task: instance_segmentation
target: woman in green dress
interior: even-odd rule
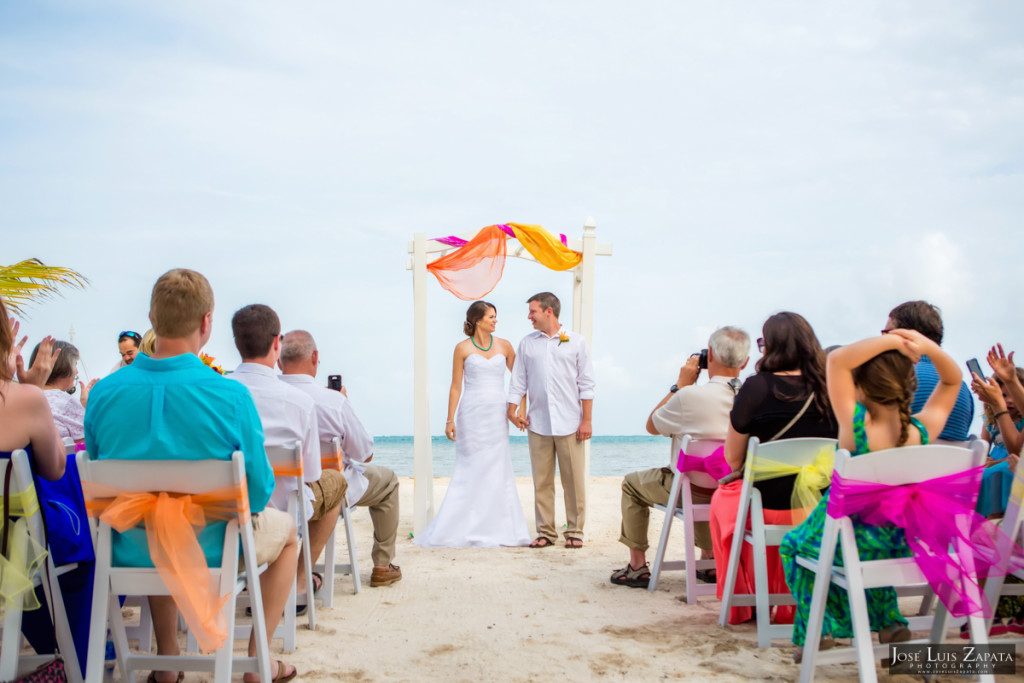
[[[838,446],[855,455],[895,447],[929,443],[929,435],[939,435],[956,402],[962,375],[956,363],[935,342],[912,330],[897,329],[881,336],[863,340],[832,351],[827,360],[827,383],[829,396],[839,429]],[[780,551],[788,585],[797,602],[793,639],[797,649],[795,658],[799,661],[806,636],[806,625],[812,596],[815,574],[796,563],[797,556],[818,558],[829,496],[827,492],[806,521],[785,536]],[[866,598],[872,631],[878,631],[880,643],[902,642],[910,639],[907,621],[899,612],[895,590],[891,587],[866,590]],[[861,560],[871,560],[910,556],[902,528],[889,526],[872,526],[854,520],[854,529]],[[835,637],[849,638],[853,636],[848,600],[844,590],[833,585],[828,594],[822,632],[822,646],[830,647]],[[910,406],[916,386],[914,363],[925,354],[934,362],[940,380],[920,413],[911,416]],[[842,565],[841,549],[836,548],[835,563]]]

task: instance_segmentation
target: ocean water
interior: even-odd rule
[[[642,435],[638,436],[594,436],[591,441],[591,476],[621,476],[636,470],[666,466],[669,460],[670,439],[659,436]],[[414,476],[413,436],[381,436],[373,438],[375,445],[373,463],[391,468],[400,476]],[[442,436],[434,436],[432,440],[433,473],[435,477],[451,477],[454,461],[454,443]],[[527,436],[515,435],[510,437],[510,450],[515,476],[532,476]]]

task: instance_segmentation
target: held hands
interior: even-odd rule
[[[517,412],[517,406],[513,404],[508,404],[507,415],[508,420],[517,428],[522,431],[529,426],[529,418]]]
[[[1000,343],[990,349],[987,356],[988,363],[997,377],[1002,380],[1004,384],[1016,381],[1016,373],[1013,360],[1014,352],[1011,351],[1007,356]]]
[[[696,383],[700,372],[699,363],[699,355],[695,354],[689,357],[684,365],[680,369],[677,382],[678,387],[690,386]]]
[[[928,355],[929,351],[935,346],[934,342],[915,330],[903,329],[893,329],[888,334],[903,341],[895,349],[915,363],[919,361],[922,355]]]

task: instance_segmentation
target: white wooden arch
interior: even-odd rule
[[[414,533],[419,534],[434,517],[433,488],[433,471],[430,422],[427,350],[427,294],[428,276],[426,264],[458,248],[426,237],[425,233],[416,233],[407,248],[410,254],[406,268],[413,271],[414,320]],[[596,243],[596,223],[591,216],[584,222],[582,239],[567,239],[569,248],[582,254],[581,264],[569,271],[573,276],[572,330],[584,336],[593,350],[594,260],[598,255],[611,256],[612,244]],[[514,246],[509,244],[506,258],[518,258],[536,262],[532,255],[517,241]],[[586,474],[589,477],[590,441],[585,442]],[[478,231],[457,235],[468,242]]]

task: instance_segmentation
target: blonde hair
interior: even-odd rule
[[[155,351],[156,334],[154,330],[151,328],[143,335],[142,340],[139,346],[139,352],[152,357]]]
[[[156,336],[179,339],[187,337],[197,330],[204,316],[213,310],[214,302],[213,291],[207,279],[200,273],[187,269],[174,269],[162,275],[157,281],[152,289],[150,316]]]

